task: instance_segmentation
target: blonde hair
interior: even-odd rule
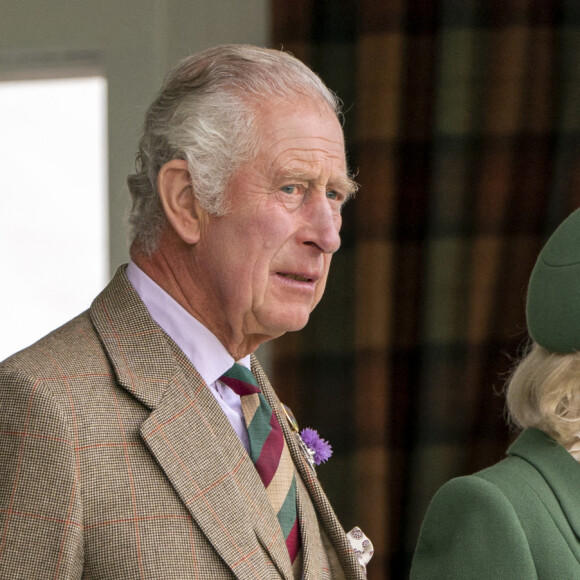
[[[526,355],[516,367],[507,384],[507,407],[512,423],[521,428],[535,427],[545,432],[561,444],[567,446],[573,441],[580,430],[580,353],[562,354],[551,352],[534,342]]]

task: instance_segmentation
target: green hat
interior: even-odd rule
[[[528,330],[533,340],[551,352],[568,353],[580,350],[580,208],[565,219],[548,240],[539,255],[529,280],[526,311]]]

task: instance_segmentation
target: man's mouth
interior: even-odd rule
[[[297,274],[292,274],[280,272],[277,274],[283,277],[301,282],[307,282],[312,283],[314,280],[311,278],[307,277]]]

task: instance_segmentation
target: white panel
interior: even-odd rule
[[[106,80],[100,76],[84,78],[0,83],[0,360],[31,343],[87,308],[92,300],[105,284],[108,277],[107,183],[106,166]]]

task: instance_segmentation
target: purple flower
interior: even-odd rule
[[[314,464],[319,465],[329,459],[333,453],[331,445],[325,440],[321,438],[316,430],[308,428],[305,428],[299,433],[304,443],[313,453]]]

